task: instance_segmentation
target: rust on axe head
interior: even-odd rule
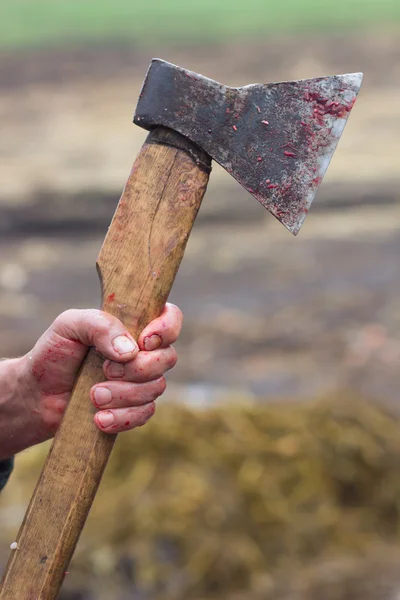
[[[362,74],[358,73],[268,84],[256,84],[238,88],[228,87],[195,73],[155,58],[148,71],[140,96],[134,118],[136,124],[147,129],[162,126],[174,129],[201,147],[294,234],[298,233],[331,159],[361,85]]]

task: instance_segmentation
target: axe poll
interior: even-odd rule
[[[134,164],[99,255],[97,265],[102,291],[102,309],[121,319],[135,338],[152,319],[159,315],[167,299],[185,250],[186,244],[206,189],[213,159],[223,167],[294,235],[298,233],[333,154],[361,85],[362,74],[358,73],[296,81],[231,88],[156,58],[148,69],[133,121],[150,132]],[[71,399],[42,471],[17,538],[17,548],[11,554],[1,586],[0,600],[50,600],[57,597],[116,438],[98,431],[93,422],[94,407],[89,401],[89,390],[94,384],[104,380],[101,355],[92,347],[88,353],[77,378]]]

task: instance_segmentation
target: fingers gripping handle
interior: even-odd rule
[[[136,160],[113,219],[99,256],[98,267],[103,293],[103,309],[121,319],[135,338],[153,318],[160,314],[167,299],[182,258],[190,232],[206,189],[210,168],[210,158],[180,135],[168,130],[159,129],[151,133]],[[72,396],[61,426],[55,438],[27,511],[17,539],[18,547],[11,555],[0,591],[0,600],[52,600],[56,598],[94,498],[116,437],[103,434],[93,424],[94,409],[89,400],[89,391],[92,385],[104,379],[102,368],[103,359],[95,349],[91,349],[78,376]]]

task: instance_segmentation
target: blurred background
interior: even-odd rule
[[[138,93],[151,58],[157,56],[233,86],[358,71],[365,72],[361,93],[310,213],[298,237],[294,238],[220,168],[216,167],[171,296],[185,313],[184,331],[176,347],[181,357],[153,421],[142,430],[120,437],[60,596],[63,600],[162,599],[400,600],[400,437],[398,399],[400,380],[400,212],[398,139],[400,135],[400,5],[398,0],[245,0],[146,0],[68,0],[2,0],[0,7],[0,215],[0,355],[12,357],[27,352],[58,313],[70,307],[97,307],[100,295],[94,263],[132,163],[147,133],[131,124]],[[48,448],[46,444],[19,455],[15,472],[0,500],[0,566],[4,566]]]

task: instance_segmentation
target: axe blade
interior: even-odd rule
[[[249,189],[249,180],[241,175],[242,183],[265,208],[281,222],[294,236],[298,233],[302,225],[325,174],[355,102],[362,80],[362,73],[354,73],[313,79],[279,83],[263,86],[266,99],[265,112],[270,114],[270,118],[262,119],[261,123],[265,126],[267,141],[262,144],[262,154],[257,158],[258,162],[265,163],[265,168],[255,180],[257,184],[256,189]]]
[[[294,235],[298,233],[326,171],[355,101],[362,82],[362,73],[357,73],[267,84],[257,84],[233,88],[155,58],[146,76],[134,118],[136,124],[147,129],[157,126],[165,126],[177,131],[201,147],[224,168]]]

